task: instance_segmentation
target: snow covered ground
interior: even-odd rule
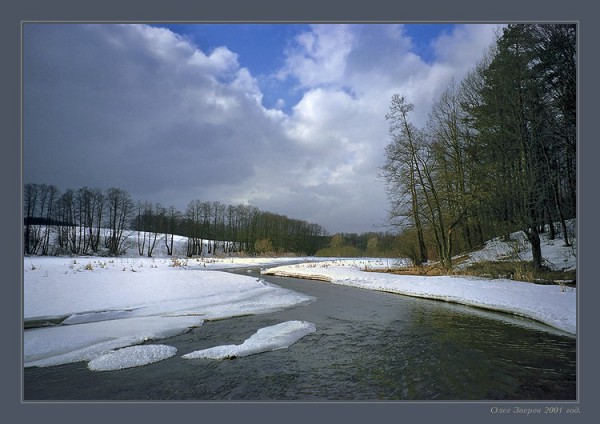
[[[204,321],[250,314],[266,313],[311,302],[314,298],[269,284],[254,276],[237,275],[213,270],[226,267],[281,263],[292,259],[267,260],[241,259],[233,262],[229,259],[193,260],[82,257],[78,258],[28,257],[24,259],[24,283],[23,292],[24,318],[26,322],[51,320],[65,325],[36,328],[24,331],[24,366],[47,366],[80,361],[91,361],[111,353],[115,350],[184,333],[192,327],[201,326]],[[129,356],[154,358],[142,349],[125,351]],[[111,367],[105,364],[98,368],[96,361],[89,364],[96,369]],[[111,354],[113,361],[121,363],[124,359]]]
[[[184,333],[208,320],[271,312],[312,302],[314,298],[269,284],[255,274],[237,275],[219,270],[241,267],[271,267],[261,272],[268,274],[318,279],[334,283],[413,296],[437,299],[506,312],[530,318],[571,334],[576,334],[576,289],[552,285],[548,286],[505,280],[493,280],[478,278],[405,276],[365,271],[405,266],[407,261],[384,258],[299,258],[207,257],[190,259],[169,257],[158,249],[155,258],[139,257],[134,251],[121,258],[91,257],[25,257],[23,264],[23,311],[25,324],[50,322],[63,324],[29,329],[24,332],[24,367],[47,366],[87,360],[89,369],[99,371],[126,368],[156,362],[178,354],[187,359],[196,357],[217,358],[240,356],[287,347],[315,329],[313,324],[304,322],[288,322],[261,330],[240,345],[217,346],[198,352],[176,352],[173,347],[147,343]],[[481,251],[472,253],[468,261],[506,259],[516,255],[527,260],[527,245],[519,241],[519,235],[513,235],[513,242],[506,243],[499,239],[491,240]],[[574,269],[576,264],[574,247],[564,247],[562,240],[543,240],[543,255],[553,269]]]
[[[510,234],[510,240],[506,241],[499,237],[488,241],[483,248],[470,254],[468,260],[459,266],[464,266],[479,261],[518,260],[528,261],[532,260],[532,255],[531,250],[525,236],[522,232]],[[544,265],[554,270],[562,270],[564,271],[576,269],[576,220],[568,220],[566,226],[572,246],[565,246],[564,240],[561,238],[559,233],[553,241],[548,238],[548,233],[544,233],[540,235]]]

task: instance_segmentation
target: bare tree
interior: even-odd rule
[[[423,233],[423,226],[421,222],[420,200],[418,190],[418,146],[419,130],[408,120],[408,114],[414,109],[414,105],[408,102],[404,96],[393,94],[391,101],[390,110],[386,117],[389,122],[389,131],[393,141],[386,147],[386,162],[383,168],[383,176],[393,200],[392,209],[392,216],[396,217],[405,215],[403,209],[407,205],[403,202],[408,196],[409,210],[406,215],[410,217],[416,229],[416,254],[413,259],[417,265],[427,262],[428,256]]]
[[[200,200],[192,200],[187,207],[185,217],[186,227],[187,245],[186,254],[189,258],[198,255],[202,255],[203,247],[202,249],[203,239],[202,237],[204,224],[206,222],[205,213],[205,206]]]
[[[24,253],[34,255],[40,253],[45,256],[49,253],[51,226],[53,219],[55,204],[58,194],[58,190],[54,185],[38,184],[25,184],[24,189]]]
[[[109,231],[108,242],[109,255],[117,256],[121,254],[127,237],[124,232],[133,211],[133,203],[128,192],[117,188],[111,188],[107,190],[106,199],[106,203],[108,215],[108,229]]]
[[[167,253],[170,257],[173,253],[174,241],[174,236],[177,230],[178,222],[180,218],[181,214],[174,206],[170,206],[168,210],[164,211],[164,230],[163,228],[165,245],[167,250]]]

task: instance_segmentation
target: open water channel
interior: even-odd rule
[[[176,357],[142,367],[106,372],[90,372],[85,362],[44,368],[28,368],[24,370],[24,400],[138,400],[218,401],[237,400],[267,401],[482,400],[576,400],[576,339],[546,326],[512,316],[449,303],[352,288],[316,281],[268,276],[260,276],[266,281],[316,298],[314,303],[278,312],[209,322],[183,335],[151,343],[167,344],[178,349]],[[184,361],[180,355],[223,344],[240,344],[259,329],[289,320],[303,320],[315,323],[317,331],[304,337],[286,349],[226,360],[197,359]],[[255,268],[232,271],[256,276],[260,270]]]

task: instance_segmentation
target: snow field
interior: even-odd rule
[[[24,367],[43,367],[83,361],[90,361],[98,357],[109,353],[114,350],[143,343],[150,340],[163,339],[185,333],[192,327],[203,325],[203,320],[197,317],[151,317],[144,317],[113,320],[75,325],[58,326],[28,330],[24,332]]]
[[[205,320],[220,319],[249,314],[267,313],[312,302],[314,298],[269,284],[258,278],[208,270],[204,266],[184,267],[170,265],[171,260],[84,258],[34,258],[24,260],[24,321],[62,317],[62,325],[31,329],[24,332],[24,367],[48,366],[81,361],[91,361],[114,350],[173,336],[186,332],[191,328],[201,326]]]
[[[428,298],[452,302],[508,313],[532,319],[570,334],[576,334],[577,298],[577,289],[556,285],[542,285],[505,279],[488,279],[472,277],[444,276],[434,277],[374,273],[363,271],[385,268],[401,267],[408,264],[406,261],[389,259],[349,258],[332,258],[328,261],[279,266],[263,270],[264,274],[313,279],[365,289],[385,291],[410,296]],[[522,231],[510,235],[508,242],[499,237],[488,241],[481,250],[470,253],[468,260],[458,267],[479,261],[514,260],[532,260],[531,250]],[[576,220],[568,220],[567,225],[572,246],[566,246],[562,238],[548,239],[548,233],[541,234],[541,247],[545,265],[554,270],[576,270]]]
[[[467,261],[459,265],[458,268],[475,262],[482,261],[519,260],[528,261],[532,260],[532,255],[529,243],[526,241],[525,236],[521,231],[510,235],[510,240],[505,240],[500,237],[495,238],[486,242],[483,248],[475,252],[470,253]],[[540,234],[542,253],[545,265],[554,270],[575,270],[577,265],[576,256],[576,220],[569,220],[566,225],[572,246],[565,246],[564,240],[558,235],[554,240],[550,240],[547,233]]]

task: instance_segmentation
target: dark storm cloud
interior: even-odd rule
[[[258,144],[265,140],[264,131],[271,129],[268,120],[244,93],[225,83],[235,81],[238,71],[233,54],[224,50],[208,57],[166,31],[151,30],[152,34],[144,34],[149,28],[124,25],[46,25],[28,24],[25,29],[24,86],[24,135],[25,181],[53,183],[64,187],[95,186],[103,187],[114,186],[125,188],[134,194],[152,187],[158,191],[171,187],[205,184],[234,183],[251,177]]]

